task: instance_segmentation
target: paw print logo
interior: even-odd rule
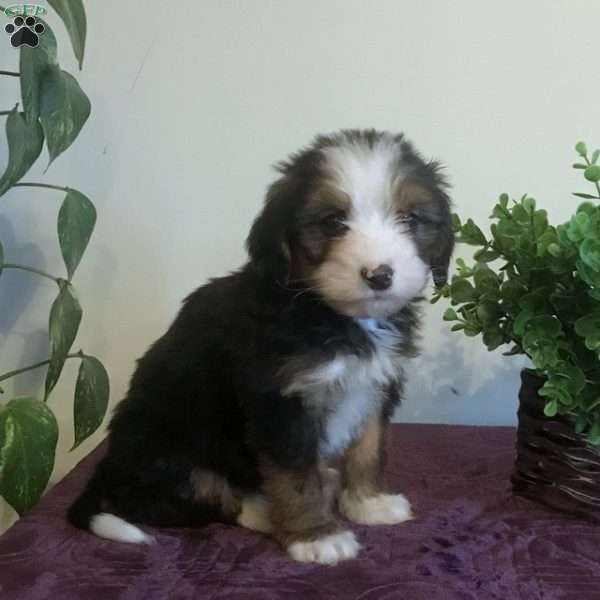
[[[43,23],[36,21],[38,20],[31,16],[25,18],[18,16],[13,19],[13,22],[6,25],[5,30],[7,34],[11,35],[10,41],[13,47],[18,48],[23,45],[27,45],[34,48],[39,44],[39,36],[43,34],[45,30]]]

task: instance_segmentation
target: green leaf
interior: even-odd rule
[[[476,225],[472,219],[468,219],[462,227],[460,231],[460,241],[473,245],[485,245],[487,240],[486,239],[480,228]]]
[[[82,0],[48,0],[48,2],[58,14],[64,23],[68,32],[74,52],[79,64],[79,68],[81,71],[84,56],[87,24],[85,11]]]
[[[503,333],[497,329],[491,329],[483,332],[482,339],[488,350],[488,351],[492,351],[496,349],[502,345],[506,343]]]
[[[516,317],[513,323],[513,332],[518,336],[522,336],[525,332],[525,328],[527,323],[533,316],[532,312],[528,310],[522,310]]]
[[[548,245],[546,249],[548,253],[552,256],[556,258],[560,257],[561,253],[561,249],[558,243],[553,242]]]
[[[584,176],[587,180],[592,182],[596,182],[600,181],[600,165],[591,165],[586,168],[584,172]]]
[[[575,169],[579,169],[582,170],[586,169],[588,165],[583,163],[575,163],[571,166]]]
[[[498,304],[495,302],[488,301],[484,301],[477,305],[476,313],[479,320],[484,326],[488,326],[491,324],[497,323],[500,315],[500,310]]]
[[[47,70],[57,65],[57,50],[56,39],[50,27],[44,22],[45,30],[37,47],[33,48],[26,45],[21,46],[20,55],[20,72],[21,94],[23,106],[28,122],[32,123],[38,119],[40,111],[40,85]]]
[[[464,332],[466,336],[470,337],[474,337],[481,333],[481,328],[478,326],[474,324],[466,324],[464,328]]]
[[[548,229],[548,223],[547,212],[541,208],[540,210],[536,210],[533,214],[533,221],[534,233],[537,239],[544,234]]]
[[[527,331],[534,331],[541,337],[552,337],[559,336],[562,332],[562,327],[560,321],[555,317],[548,315],[539,315],[527,320],[525,327]]]
[[[498,236],[503,237],[513,238],[521,236],[523,232],[522,228],[515,222],[511,220],[502,220],[498,222],[496,229]]]
[[[595,271],[600,271],[600,240],[593,238],[585,238],[581,244],[579,253],[583,262]]]
[[[94,357],[84,356],[81,362],[75,391],[74,412],[74,424],[75,440],[72,449],[78,446],[99,428],[106,413],[109,397],[109,380],[107,372],[101,362]]]
[[[8,163],[4,173],[0,179],[0,196],[21,179],[36,161],[40,154],[43,146],[43,132],[38,121],[30,123],[26,120],[24,113],[20,113],[14,108],[8,116],[6,122],[6,132],[9,154]]]
[[[447,308],[443,315],[443,320],[448,321],[453,321],[458,320],[458,317],[454,309],[450,308]]]
[[[509,279],[502,284],[501,289],[501,295],[504,300],[510,302],[518,302],[521,296],[525,294],[528,289],[520,283],[514,280]]]
[[[49,325],[50,348],[51,356],[45,384],[45,397],[47,398],[59,379],[64,363],[74,341],[82,318],[82,311],[74,290],[69,282],[61,280],[59,294],[52,306],[50,314]]]
[[[45,134],[50,159],[49,165],[74,142],[90,114],[91,110],[90,101],[77,82],[70,74],[56,67],[52,67],[45,72],[40,87],[41,91],[40,104],[40,120]]]
[[[468,302],[476,298],[475,289],[471,283],[464,279],[454,278],[450,286],[450,295],[453,300],[460,303],[464,302]]]
[[[544,414],[548,417],[553,417],[557,414],[558,410],[558,404],[556,400],[551,400],[546,403],[546,404],[544,408]]]
[[[576,242],[583,240],[586,236],[591,226],[591,220],[589,215],[586,211],[582,211],[575,214],[568,223],[566,232],[569,240]]]
[[[587,147],[585,143],[581,141],[576,144],[575,149],[578,154],[584,157],[587,155]]]
[[[526,226],[529,225],[531,219],[530,215],[526,209],[522,204],[516,204],[512,209],[512,215],[515,221],[520,225]]]
[[[457,323],[451,327],[451,331],[455,332],[458,331],[463,330],[465,327],[466,326],[462,323]]]
[[[0,407],[0,495],[21,515],[27,512],[40,498],[45,490],[53,469],[58,435],[58,427],[56,419],[46,404],[34,398],[17,398]]]
[[[96,223],[96,211],[92,202],[84,195],[76,190],[70,189],[67,193],[59,212],[57,225],[59,241],[62,254],[67,269],[69,281],[71,280],[86,248]]]
[[[593,152],[591,160],[592,164],[596,164],[600,155],[600,150],[598,149],[597,149]]]
[[[584,193],[573,193],[573,195],[581,198],[588,199],[598,199],[598,197],[590,194]]]
[[[559,360],[558,352],[560,348],[556,339],[543,336],[543,338],[538,331],[527,331],[523,337],[523,348],[530,356],[536,368],[544,370],[554,367]]]
[[[575,331],[579,336],[584,337],[594,334],[600,334],[600,313],[592,313],[579,318],[575,322]]]
[[[461,227],[461,222],[460,218],[458,214],[453,213],[451,216],[451,221],[453,230],[455,233],[460,231]]]
[[[536,207],[536,200],[530,196],[526,196],[522,198],[521,204],[526,211],[530,216],[534,214]]]
[[[502,208],[506,209],[508,205],[509,201],[509,197],[507,193],[502,193],[499,197],[499,203]]]
[[[474,259],[478,262],[484,263],[491,262],[497,259],[501,255],[497,251],[493,250],[488,250],[484,248],[478,251],[474,255]]]

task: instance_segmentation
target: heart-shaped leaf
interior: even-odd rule
[[[9,157],[6,169],[0,180],[0,196],[21,179],[36,161],[40,154],[43,146],[43,131],[38,121],[28,122],[23,113],[18,112],[15,107],[7,117],[6,126],[6,134],[8,143]]]
[[[96,222],[96,211],[92,202],[83,194],[76,190],[70,189],[67,193],[59,212],[57,225],[59,241],[62,254],[67,270],[70,281],[87,246]]]
[[[48,0],[48,2],[58,14],[64,23],[68,32],[74,52],[79,64],[81,70],[84,56],[87,24],[85,11],[82,0]]]
[[[78,446],[99,428],[107,410],[109,396],[109,380],[107,372],[101,362],[94,357],[84,356],[81,362],[75,391],[74,412],[74,424],[75,440],[72,449]]]
[[[49,165],[74,142],[90,114],[91,110],[90,101],[73,76],[57,67],[51,67],[44,73],[40,87],[40,119],[46,140],[50,159]]]
[[[21,515],[27,512],[42,496],[53,470],[58,433],[57,419],[45,403],[33,398],[17,398],[0,407],[0,495]]]
[[[43,77],[48,69],[57,65],[57,50],[56,39],[50,27],[44,22],[45,30],[37,47],[33,48],[23,44],[20,51],[20,74],[21,94],[24,110],[29,123],[37,121],[40,111],[40,87]]]
[[[58,296],[51,307],[49,323],[50,350],[51,356],[45,384],[45,397],[47,398],[59,379],[68,353],[75,339],[82,317],[82,310],[75,293],[74,289],[68,281],[60,280],[60,291]]]

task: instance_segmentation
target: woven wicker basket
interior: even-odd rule
[[[544,504],[564,512],[579,514],[600,522],[600,451],[586,442],[584,437],[574,432],[574,418],[567,416],[546,417],[543,412],[544,400],[537,394],[545,379],[531,370],[523,370],[521,374],[520,404],[518,412],[517,453],[515,468],[512,479],[514,493]]]

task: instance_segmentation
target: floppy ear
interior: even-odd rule
[[[450,209],[450,201],[445,192],[440,200],[443,206],[443,218],[439,225],[439,232],[435,248],[431,258],[431,270],[434,284],[436,288],[440,288],[447,284],[449,264],[454,250],[455,240]]]
[[[254,222],[249,233],[246,243],[251,262],[265,279],[275,282],[285,286],[289,280],[291,256],[289,233],[294,187],[289,177],[283,177],[272,184],[267,193],[264,207]]]
[[[429,221],[436,224],[434,232],[428,229],[427,234],[422,234],[421,241],[425,243],[427,259],[431,269],[435,287],[442,287],[447,283],[449,263],[454,249],[454,235],[452,225],[449,198],[445,191],[445,184],[438,172],[438,167],[434,162],[426,166],[425,175],[417,173],[404,180],[400,188],[397,201],[401,209],[407,211],[414,210],[428,216]]]
[[[439,242],[440,243],[439,252],[432,258],[431,268],[434,284],[436,288],[440,288],[447,284],[448,276],[448,270],[454,247],[454,235],[450,223],[440,235]]]

